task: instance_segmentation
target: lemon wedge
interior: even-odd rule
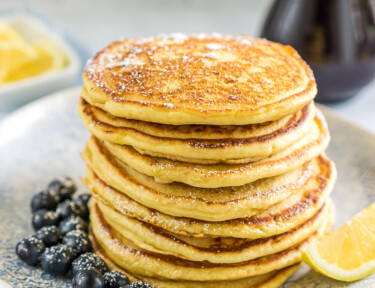
[[[50,58],[49,66],[48,68],[52,70],[59,69],[63,67],[67,64],[67,59],[64,53],[61,49],[59,45],[54,42],[45,40],[40,40],[34,44],[34,47],[40,51],[41,55],[45,55],[46,57]]]
[[[23,38],[21,36],[16,30],[5,24],[1,23],[0,24],[0,42],[15,43],[21,43],[23,42]]]
[[[322,238],[316,243],[311,246],[303,255],[303,260],[311,266],[314,270],[334,279],[344,281],[353,281],[361,279],[369,275],[375,271],[375,202],[362,211],[334,232]]]
[[[43,73],[47,71],[54,70],[61,68],[65,66],[67,61],[65,56],[58,45],[50,41],[43,40],[38,42],[33,45],[34,51],[36,52],[36,56],[23,63],[23,65],[16,70],[12,69],[12,73],[9,73],[7,79],[6,77],[6,82],[11,82],[21,80],[26,78],[35,76]]]
[[[31,59],[36,58],[37,54],[33,47],[24,41],[20,35],[13,29],[4,25],[0,25],[0,83],[5,82],[7,77],[15,71],[19,69],[26,63]]]
[[[51,70],[57,70],[67,65],[67,60],[66,56],[58,44],[52,41],[45,39],[41,39],[32,43],[27,42],[20,33],[8,25],[0,22],[0,84],[5,83],[12,82],[39,75]]]

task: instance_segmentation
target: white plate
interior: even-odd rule
[[[73,85],[77,79],[81,69],[79,57],[73,48],[68,44],[44,23],[37,18],[25,13],[8,14],[0,15],[0,20],[8,24],[22,35],[27,40],[31,42],[35,39],[50,39],[56,43],[61,47],[67,58],[68,62],[67,66],[57,70],[47,72],[37,76],[6,84],[0,85],[0,111],[9,111],[20,105],[39,97],[47,95],[51,93]]]
[[[29,202],[32,195],[45,187],[52,178],[64,175],[72,176],[78,183],[78,177],[85,175],[84,164],[79,155],[89,135],[77,114],[76,106],[79,98],[80,88],[63,91],[50,97],[39,100],[19,110],[0,122],[0,257],[0,278],[14,287],[71,287],[70,281],[62,279],[56,279],[38,269],[28,267],[18,260],[14,252],[15,245],[22,238],[33,233],[30,224],[30,217]],[[333,196],[337,209],[337,227],[375,200],[375,136],[364,131],[343,120],[329,110],[323,109],[329,124],[332,137],[331,143],[327,153],[336,163],[339,175]],[[375,275],[354,283],[344,283],[329,279],[305,268],[282,287],[295,288],[375,287]]]

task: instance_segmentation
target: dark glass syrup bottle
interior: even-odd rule
[[[268,14],[261,33],[261,37],[292,46],[300,53],[302,57],[312,68],[318,85],[317,101],[335,101],[342,100],[352,97],[375,77],[375,0],[275,0]]]

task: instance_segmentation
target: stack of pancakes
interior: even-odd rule
[[[87,165],[87,178],[83,179],[93,196],[90,206],[91,234],[96,252],[114,269],[122,270],[134,279],[139,279],[160,288],[169,287],[247,287],[277,287],[298,269],[303,250],[333,226],[333,207],[330,196],[336,177],[335,165],[323,154],[329,142],[329,132],[324,118],[312,101],[317,92],[315,81],[310,69],[293,48],[264,40],[245,36],[193,35],[174,34],[152,38],[123,40],[112,44],[96,55],[87,65],[83,74],[84,86],[79,104],[79,112],[87,128],[92,134],[82,155]]]

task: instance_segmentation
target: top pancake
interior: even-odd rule
[[[129,39],[116,42],[101,51],[87,64],[83,76],[85,89],[88,91],[85,100],[115,116],[151,122],[176,125],[189,124],[236,125],[258,123],[275,120],[295,112],[310,102],[317,93],[316,84],[311,70],[292,47],[246,36],[198,35],[188,36],[181,34],[142,39]]]

